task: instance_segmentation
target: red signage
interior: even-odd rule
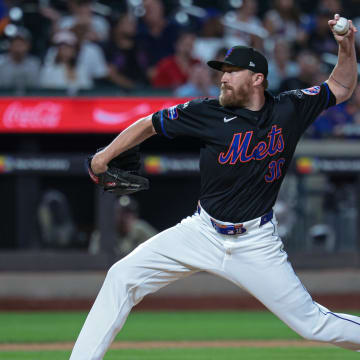
[[[180,103],[185,103],[188,99],[178,98],[129,98],[125,97],[97,98],[30,98],[23,97],[17,98],[0,98],[0,133],[112,133],[119,132],[124,129],[137,120],[161,109],[170,107]]]

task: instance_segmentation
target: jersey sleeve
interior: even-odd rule
[[[334,95],[331,91],[327,83],[325,82],[318,86],[314,86],[310,88],[293,90],[283,94],[290,96],[295,105],[298,116],[299,121],[301,122],[300,126],[303,133],[311,123],[313,123],[322,111],[332,106],[336,105],[336,99]]]
[[[188,136],[197,138],[204,137],[205,124],[204,107],[203,100],[197,99],[155,112],[152,116],[152,120],[154,128],[157,134],[170,138],[174,138],[178,136]]]

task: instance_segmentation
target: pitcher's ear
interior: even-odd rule
[[[257,73],[253,74],[255,75],[255,81],[254,85],[258,85],[262,84],[265,80],[265,78],[263,74],[261,73]]]

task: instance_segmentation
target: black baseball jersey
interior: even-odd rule
[[[324,109],[336,104],[336,99],[326,83],[306,89],[285,92],[275,97],[265,91],[266,102],[260,111],[252,111],[242,108],[229,108],[221,106],[217,99],[198,99],[156,112],[151,118],[157,134],[170,138],[178,136],[190,136],[198,139],[201,145],[200,158],[201,189],[200,194],[201,205],[210,215],[219,220],[236,223],[242,222],[259,217],[270,211],[276,200],[280,187],[293,155],[299,139],[306,129]]]

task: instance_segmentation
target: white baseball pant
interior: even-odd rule
[[[260,227],[260,217],[242,224],[248,230],[240,235],[222,235],[215,231],[211,224],[209,215],[202,208],[200,213],[186,218],[177,225],[162,232],[139,246],[130,254],[113,265],[108,272],[102,287],[77,339],[69,360],[100,360],[125,322],[132,307],[141,301],[145,295],[155,292],[170,283],[199,271],[206,271],[229,280],[245,289],[254,296],[291,328],[305,339],[330,343],[351,350],[360,351],[360,318],[345,314],[333,313],[323,306],[315,303],[294,272],[283,249],[283,244],[277,233],[277,223],[275,218]],[[222,224],[230,224],[218,221]]]

